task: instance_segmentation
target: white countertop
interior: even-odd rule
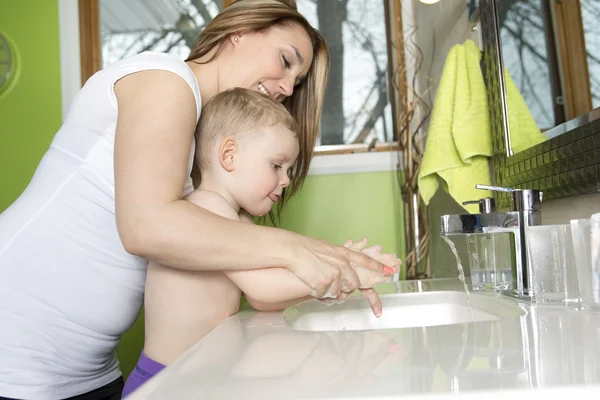
[[[150,399],[338,399],[364,399],[429,398],[444,398],[459,395],[488,399],[503,398],[563,398],[567,395],[598,398],[600,394],[600,313],[591,313],[566,307],[530,305],[502,295],[501,300],[517,304],[525,311],[525,315],[492,321],[428,327],[342,332],[307,332],[294,330],[284,319],[282,313],[259,313],[251,310],[243,311],[230,318],[200,341],[183,356],[137,390],[127,400]],[[378,286],[377,291],[384,293],[398,293],[447,290],[461,290],[462,286],[455,278],[438,280],[397,282]]]

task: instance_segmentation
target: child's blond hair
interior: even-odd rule
[[[196,151],[195,160],[201,171],[209,167],[212,154],[217,144],[222,140],[229,137],[238,139],[243,135],[260,132],[261,130],[278,124],[282,124],[293,132],[298,132],[295,120],[283,105],[256,91],[242,88],[235,88],[221,92],[209,100],[202,110],[201,115],[196,131]]]

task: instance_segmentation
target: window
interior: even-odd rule
[[[297,0],[298,10],[326,37],[331,53],[331,66],[318,145],[335,145],[317,148],[323,153],[363,151],[367,149],[388,150],[394,148],[395,132],[393,124],[388,67],[388,49],[386,0],[371,1],[357,0]],[[118,60],[147,50],[166,52],[184,59],[204,26],[231,0],[157,0],[152,2],[140,0],[80,0],[80,26],[87,27],[80,37],[90,36],[93,42],[93,25],[88,22],[93,17],[95,1],[100,21],[98,41],[102,44],[98,50],[96,65],[85,71],[84,55],[82,55],[82,80],[86,79],[94,72]],[[82,45],[82,51],[93,46]]]
[[[368,143],[374,140],[380,142],[391,142],[394,138],[391,107],[388,95],[388,44],[386,32],[386,17],[384,0],[297,0],[298,9],[325,37],[330,50],[331,60],[331,69],[325,99],[324,114],[322,119],[320,145],[330,145]]]
[[[168,0],[152,1],[132,0],[125,2],[121,0],[100,0],[100,12],[102,47],[102,68],[118,60],[146,51],[153,51],[169,53],[182,59],[186,58],[197,37],[204,27],[222,8],[222,0]]]

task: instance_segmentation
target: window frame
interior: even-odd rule
[[[79,14],[79,50],[80,54],[81,86],[96,72],[102,68],[101,56],[102,52],[100,29],[100,15],[99,0],[78,0]],[[397,140],[389,142],[375,143],[328,145],[323,145],[315,147],[315,156],[338,154],[351,154],[369,152],[385,152],[396,151],[400,149]],[[388,49],[390,68],[394,65],[390,26],[393,25],[394,37],[403,37],[397,33],[402,31],[398,24],[393,22],[398,20],[390,18],[390,1],[384,1],[386,15],[389,20],[387,36]],[[388,91],[393,94],[390,99],[392,110],[396,110],[395,100],[396,94],[390,82]],[[396,118],[392,114],[392,124],[394,132],[397,132],[396,125]],[[223,8],[228,6],[236,0],[223,0]],[[395,69],[389,68],[390,72]],[[399,53],[403,56],[403,52]]]
[[[91,76],[102,68],[102,51],[100,21],[100,13],[99,0],[78,0],[79,18],[80,59],[81,77],[81,84],[82,86]]]
[[[567,2],[551,1],[551,9],[556,41],[555,45],[564,100],[562,105],[567,122],[588,112],[593,109],[587,54],[580,0],[570,0]]]

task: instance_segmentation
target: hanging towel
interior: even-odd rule
[[[478,199],[493,195],[488,191],[475,189],[475,184],[490,184],[491,180],[488,162],[488,158],[492,156],[492,146],[486,90],[480,66],[481,53],[473,41],[468,40],[462,45],[456,45],[450,51],[446,59],[432,113],[423,161],[418,180],[421,195],[425,204],[429,203],[439,186],[439,179],[451,196],[461,205],[463,201]],[[477,205],[463,206],[469,213],[478,213]]]
[[[548,139],[546,135],[541,132],[534,118],[530,112],[520,92],[511,77],[505,69],[505,81],[507,104],[508,109],[509,129],[512,149],[515,154],[526,149],[534,146]]]

